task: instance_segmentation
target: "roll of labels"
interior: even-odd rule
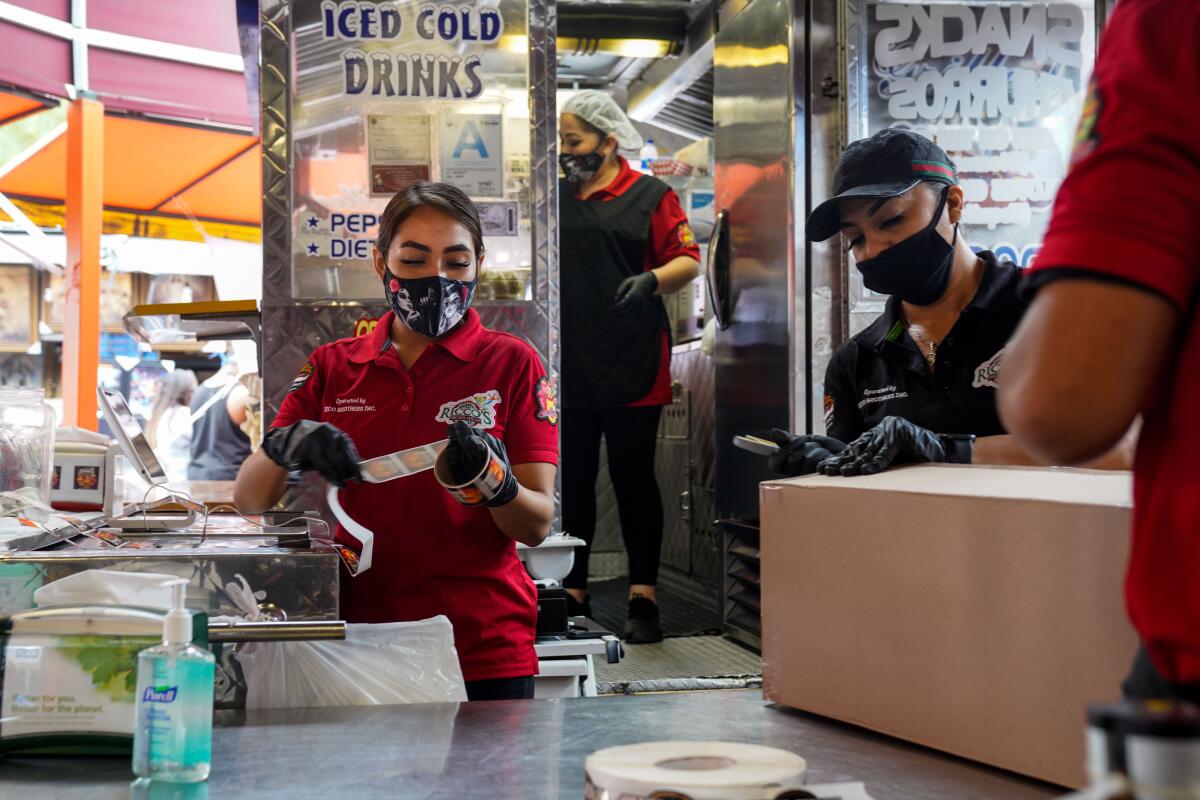
[[[438,441],[359,462],[359,470],[362,481],[366,483],[382,483],[434,469],[436,480],[460,503],[471,506],[483,504],[495,496],[501,489],[507,476],[507,469],[503,460],[489,447],[489,458],[476,476],[466,483],[455,483],[449,477],[450,472],[446,463],[445,451],[448,439]],[[371,568],[374,534],[370,529],[351,518],[340,503],[338,486],[330,484],[325,495],[328,505],[345,532],[358,543],[358,547],[340,542],[333,542],[335,547],[351,575],[357,575]]]
[[[1061,800],[1200,800],[1200,706],[1173,700],[1144,700],[1092,705],[1088,710],[1087,747],[1087,768],[1090,787]]]
[[[359,462],[360,477],[364,483],[382,483],[423,472],[433,468],[447,445],[447,439],[446,439]],[[349,516],[339,501],[339,488],[331,483],[327,488],[326,499],[332,512],[347,534],[358,542],[358,547],[335,541],[334,546],[351,575],[357,575],[370,569],[372,562],[374,535],[372,531]]]
[[[714,741],[664,741],[614,747],[595,752],[586,759],[586,800],[871,800],[861,783],[814,786],[803,785],[807,764],[800,756],[783,750],[759,745]]]

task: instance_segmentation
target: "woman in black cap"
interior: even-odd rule
[[[868,290],[888,296],[885,311],[877,320],[837,349],[826,371],[824,405],[827,436],[795,436],[778,430],[775,438],[781,449],[770,458],[773,471],[794,476],[817,471],[829,475],[875,474],[895,463],[918,461],[993,464],[1038,464],[1007,435],[995,409],[997,382],[1007,344],[1027,307],[1018,294],[1019,270],[1010,262],[1000,262],[990,251],[973,252],[959,231],[965,201],[953,163],[937,145],[910,130],[886,129],[848,146],[834,171],[833,196],[815,209],[808,219],[806,233],[816,243],[840,234]],[[1131,449],[1125,444],[1090,467],[1129,469]]]

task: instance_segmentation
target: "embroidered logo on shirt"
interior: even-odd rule
[[[368,403],[368,400],[364,397],[340,397],[335,400],[335,405],[327,405],[323,407],[323,414],[336,414],[365,412],[372,413],[377,411],[376,406]]]
[[[501,396],[498,390],[492,390],[482,393],[478,393],[464,399],[443,404],[435,417],[436,421],[448,424],[459,421],[466,422],[470,427],[480,429],[492,429],[495,425],[496,419],[495,406],[501,403]]]
[[[897,391],[896,385],[891,385],[875,389],[864,389],[862,393],[863,397],[857,404],[860,410],[869,405],[885,402],[891,400],[908,398],[909,394],[905,391]]]
[[[825,393],[823,399],[825,425],[827,429],[832,426],[835,413],[835,401],[831,394]]]
[[[535,415],[538,420],[546,421],[555,426],[558,420],[557,380],[548,376],[543,376],[537,383],[535,387],[535,396],[537,408]]]
[[[689,247],[696,244],[696,240],[692,230],[687,222],[683,222],[678,226],[677,231],[678,239],[680,244],[685,247]]]
[[[310,362],[306,362],[294,379],[289,389],[289,393],[298,390],[307,383],[314,371],[314,365]]]
[[[987,387],[998,388],[998,378],[1006,348],[1002,347],[992,358],[980,364],[975,370],[972,384],[973,388],[982,388]]]
[[[1085,158],[1093,152],[1099,144],[1100,136],[1096,126],[1103,109],[1103,97],[1094,77],[1089,85],[1078,126],[1076,130],[1073,148],[1070,161],[1072,166]]]

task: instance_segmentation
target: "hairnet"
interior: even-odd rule
[[[619,105],[607,94],[598,90],[582,90],[571,97],[564,105],[562,113],[570,113],[591,124],[605,133],[614,135],[621,149],[636,150],[642,146],[643,140]]]

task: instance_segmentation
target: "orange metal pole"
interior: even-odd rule
[[[67,261],[62,367],[63,375],[64,425],[97,430],[97,387],[99,360],[100,318],[100,242],[103,207],[103,104],[95,99],[79,98],[70,103],[67,118],[67,182],[66,205]]]

